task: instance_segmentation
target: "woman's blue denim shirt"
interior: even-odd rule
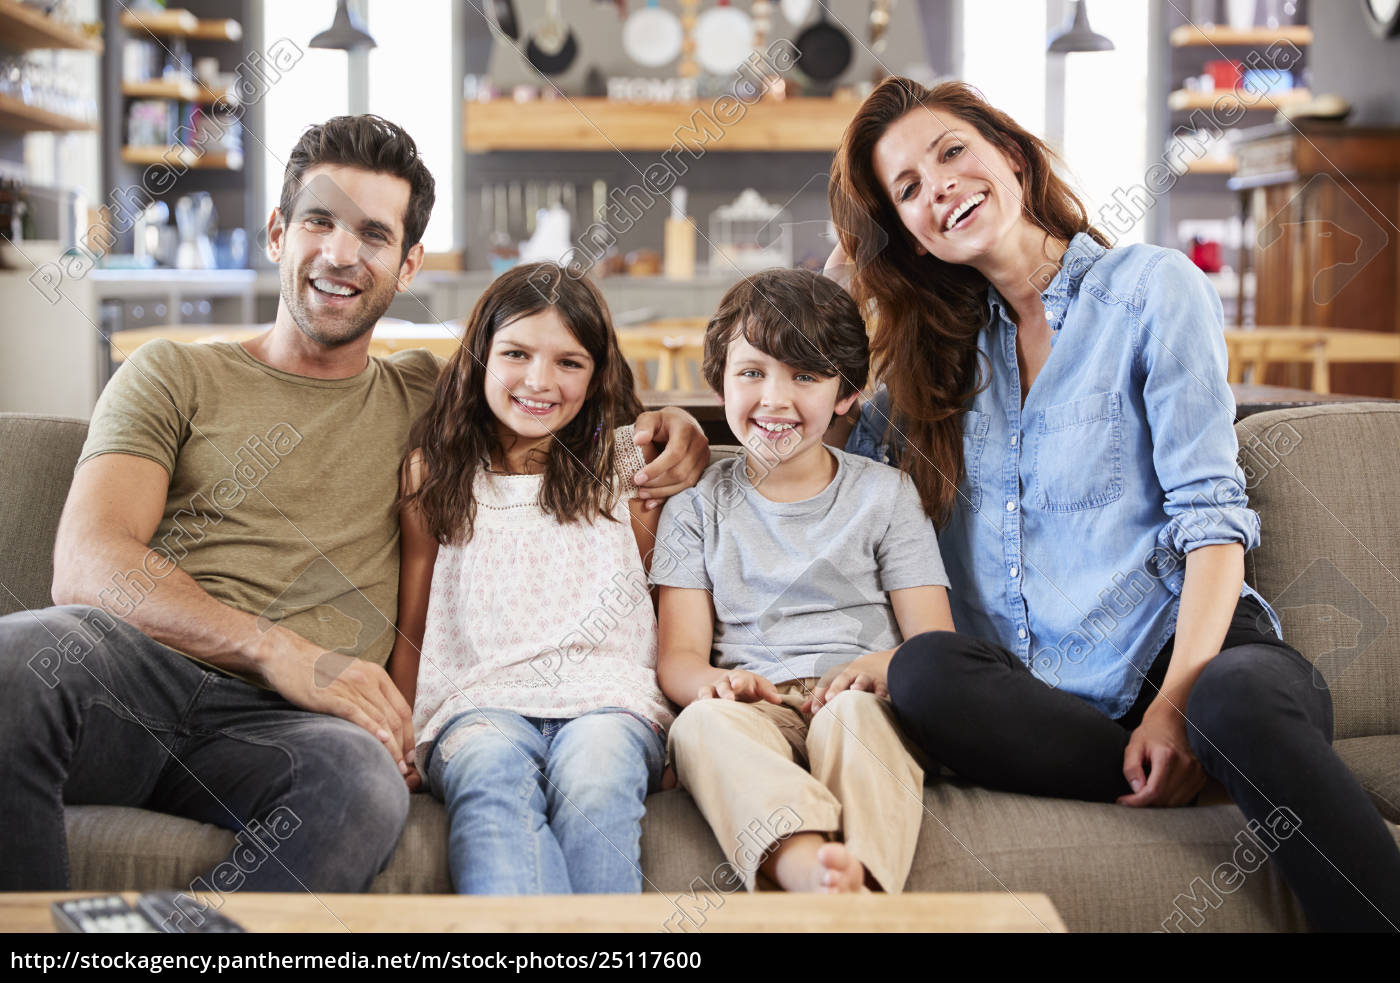
[[[940,537],[956,628],[1014,651],[1041,680],[1081,697],[1114,719],[1129,710],[1155,657],[1175,630],[1186,553],[1203,545],[1238,542],[1251,549],[1259,542],[1259,516],[1249,508],[1233,424],[1235,404],[1228,382],[1220,300],[1205,276],[1177,251],[1142,244],[1106,250],[1085,234],[1078,234],[1064,255],[1060,271],[1042,294],[1053,350],[1022,404],[1013,313],[995,289],[989,287],[989,320],[978,341],[991,381],[971,402],[963,421],[964,476],[950,520]],[[903,441],[888,423],[888,395],[883,389],[865,405],[846,450],[895,464]],[[1260,599],[1275,631],[1282,631],[1273,612],[1247,584],[1242,593]]]

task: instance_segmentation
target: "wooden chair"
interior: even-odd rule
[[[693,324],[697,319],[668,319],[635,327],[618,329],[619,344],[624,356],[631,363],[639,389],[657,391],[701,391],[705,388],[700,373],[700,365],[703,358],[703,334],[693,331]],[[654,378],[649,370],[650,363],[657,365]],[[674,329],[679,326],[684,330],[678,332]]]
[[[1252,329],[1237,329],[1224,331],[1229,359],[1229,381],[1243,382],[1245,368],[1251,369],[1251,382],[1258,384],[1266,382],[1266,372],[1272,365],[1305,364],[1312,367],[1312,390],[1319,394],[1331,393],[1330,365],[1335,362],[1381,362],[1400,363],[1400,335],[1387,332],[1328,328],[1290,327],[1261,327]]]

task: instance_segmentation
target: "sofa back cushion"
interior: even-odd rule
[[[1312,661],[1333,695],[1336,739],[1400,733],[1400,516],[1395,497],[1396,475],[1400,473],[1400,403],[1346,403],[1272,411],[1249,416],[1236,425],[1251,504],[1262,515],[1262,545],[1246,556],[1246,577],[1279,614],[1286,640]]]
[[[85,420],[26,414],[0,413],[0,519],[0,616],[19,610],[50,607],[53,570],[52,555],[58,522],[88,427]]]

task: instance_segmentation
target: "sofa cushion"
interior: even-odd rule
[[[1229,863],[1247,823],[1232,804],[1176,809],[1131,809],[1115,805],[1025,796],[985,789],[955,780],[943,780],[925,789],[925,805],[929,814],[921,833],[910,887],[923,891],[1045,891],[1071,931],[1153,931],[1163,929],[1225,931],[1299,930],[1305,927],[1301,910],[1272,864],[1265,863],[1229,894],[1211,887],[1212,875],[1222,863]]]
[[[1344,739],[1335,742],[1334,749],[1361,783],[1382,815],[1392,823],[1400,823],[1400,735],[1381,735],[1371,737]]]
[[[1336,739],[1400,733],[1400,515],[1394,507],[1392,476],[1400,471],[1400,404],[1348,403],[1265,412],[1245,418],[1236,427],[1252,505],[1262,518],[1262,544],[1246,556],[1246,576],[1280,615],[1286,640],[1313,662],[1333,695]]]
[[[57,525],[87,430],[87,422],[78,419],[15,413],[0,413],[0,462],[4,462],[5,473],[0,485],[0,580],[0,616],[17,611],[51,606],[52,555]]]
[[[1246,823],[1237,809],[1229,805],[1167,810],[1133,810],[1113,805],[1031,797],[987,790],[952,780],[941,780],[923,790],[926,814],[908,887],[912,891],[1044,891],[1073,931],[1148,931],[1164,926],[1219,931],[1302,929],[1302,912],[1270,863],[1249,875],[1235,892],[1210,889],[1212,873],[1231,859]],[[185,888],[220,861],[233,844],[233,836],[223,829],[142,810],[102,806],[70,806],[67,810],[72,888],[85,891]],[[642,851],[646,889],[690,896],[677,902],[682,916],[718,906],[738,887],[725,874],[723,854],[688,793],[678,789],[649,797],[643,826]],[[446,815],[440,803],[428,795],[415,795],[400,848],[371,888],[374,892],[449,893],[446,861]],[[1344,741],[1338,748],[1354,767],[1364,759],[1382,763],[1385,747]],[[1400,844],[1400,826],[1392,830]]]

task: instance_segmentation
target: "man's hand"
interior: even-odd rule
[[[847,689],[874,693],[880,699],[889,699],[887,684],[888,667],[896,649],[889,649],[863,655],[850,663],[827,670],[802,706],[802,711],[814,714],[839,693]]]
[[[701,687],[697,693],[696,699],[724,699],[733,701],[750,703],[764,701],[780,705],[782,700],[773,684],[762,676],[748,670],[728,670],[713,682]]]
[[[644,412],[636,420],[634,426],[635,443],[641,448],[649,444],[661,448],[656,457],[633,477],[639,491],[638,497],[647,500],[646,509],[660,508],[664,499],[696,484],[710,461],[709,444],[699,424],[691,415],[676,407],[666,407],[660,410]]]
[[[1180,806],[1190,803],[1200,791],[1206,779],[1202,766],[1190,749],[1184,715],[1159,695],[1149,706],[1140,725],[1133,731],[1125,752],[1123,773],[1134,792],[1117,798],[1117,804],[1137,807],[1150,806]]]
[[[829,255],[822,271],[823,275],[839,284],[844,288],[849,289],[854,271],[854,267],[844,250],[838,243]]]
[[[263,677],[277,692],[294,705],[313,711],[337,716],[365,729],[385,745],[412,790],[414,786],[411,778],[414,743],[411,709],[384,669],[372,663],[342,653],[327,651],[300,640],[301,644],[284,654],[268,659],[263,668]]]

